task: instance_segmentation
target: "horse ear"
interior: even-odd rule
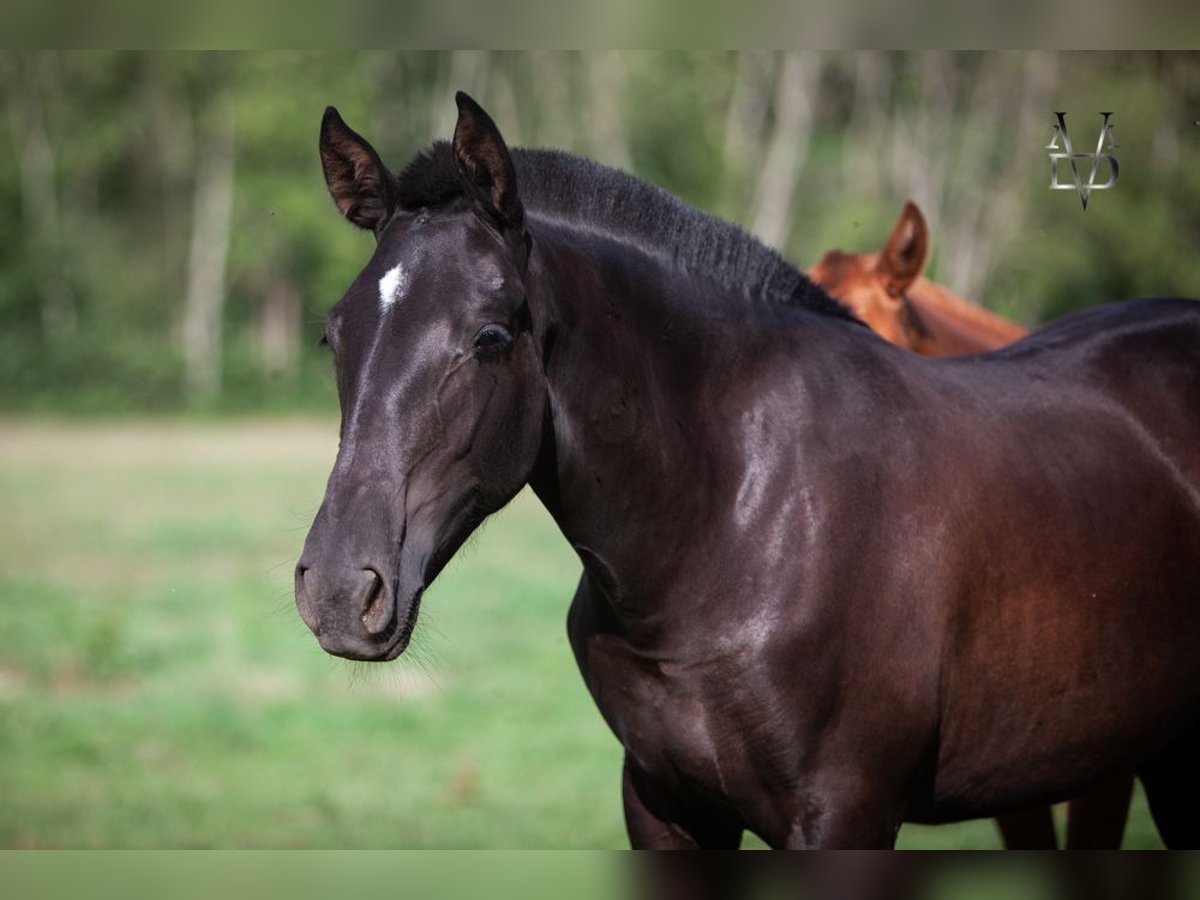
[[[900,297],[921,273],[927,259],[929,248],[928,226],[922,213],[914,203],[908,200],[894,225],[878,261],[877,269],[883,280],[885,289],[890,296]]]
[[[496,125],[489,115],[466,93],[458,91],[455,98],[459,113],[452,143],[454,160],[460,176],[471,194],[487,213],[500,219],[501,226],[518,228],[523,220],[523,209],[517,194],[516,173],[510,153]]]
[[[364,139],[348,127],[334,107],[327,107],[322,119],[319,146],[324,175],[331,195],[342,215],[358,227],[378,233],[390,218],[395,209],[397,193],[395,178],[388,170],[373,147]]]

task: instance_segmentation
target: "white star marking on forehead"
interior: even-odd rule
[[[380,304],[381,312],[386,312],[401,296],[407,289],[408,279],[408,274],[402,262],[388,270],[379,280]]]

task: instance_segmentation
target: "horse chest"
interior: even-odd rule
[[[672,672],[672,666],[643,659],[630,651],[621,639],[599,634],[587,641],[585,679],[602,714],[633,759],[646,772],[724,795],[736,789],[728,773],[739,768],[745,751],[732,719],[711,700],[717,694],[704,672]]]

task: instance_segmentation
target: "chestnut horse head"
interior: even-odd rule
[[[927,222],[917,205],[908,201],[895,222],[883,248],[878,252],[852,253],[830,249],[807,273],[814,281],[853,310],[872,329],[891,342],[931,357],[983,351],[1010,343],[1027,333],[1023,328],[921,276],[929,255],[930,240]]]

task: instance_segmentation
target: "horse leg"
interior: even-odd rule
[[[1030,809],[1007,813],[995,819],[1006,849],[1013,850],[1057,850],[1058,846],[1052,812],[1049,807],[1038,807]]]
[[[1123,774],[1108,779],[1070,803],[1066,845],[1067,850],[1115,850],[1120,848],[1128,814],[1133,786],[1133,779],[1131,775]]]
[[[741,824],[718,814],[684,807],[659,786],[627,756],[623,774],[623,800],[627,831],[633,849],[679,849],[736,850],[740,846],[743,829]]]
[[[1137,774],[1145,789],[1151,813],[1161,838],[1169,849],[1200,849],[1200,771],[1196,763],[1200,756],[1200,726],[1193,729],[1140,769]]]
[[[630,869],[633,900],[739,900],[747,895],[746,886],[750,876],[758,873],[754,866],[745,866],[723,854],[704,854],[682,857],[668,853],[635,854]]]

